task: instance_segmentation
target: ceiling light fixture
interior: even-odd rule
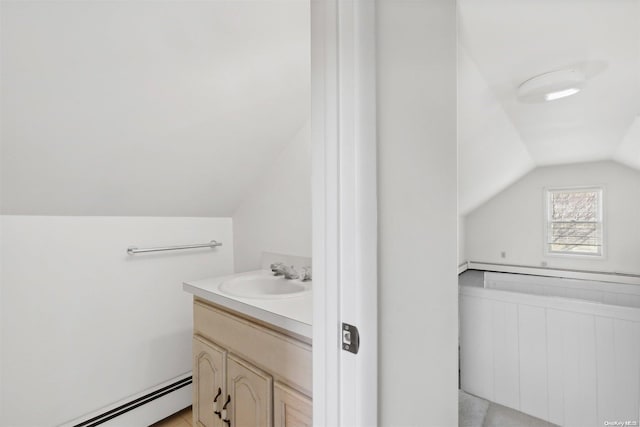
[[[546,101],[550,101],[559,99],[567,97],[578,93],[582,89],[576,88],[570,88],[562,90],[561,90],[554,92],[548,93],[544,96]]]
[[[587,79],[584,73],[578,69],[561,70],[554,71],[538,75],[523,82],[517,89],[518,101],[525,103],[536,103],[556,100],[568,97],[576,94],[584,88]]]

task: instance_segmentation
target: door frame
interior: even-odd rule
[[[313,421],[315,426],[377,426],[377,182],[375,39],[375,0],[311,0],[311,115],[313,236],[314,302],[313,329]],[[356,355],[341,349],[342,322],[357,326],[360,336],[360,348]]]

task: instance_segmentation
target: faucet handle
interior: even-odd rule
[[[310,266],[306,266],[301,268],[300,275],[300,280],[304,281],[308,281],[312,280],[312,269]]]
[[[270,264],[270,268],[273,273],[277,276],[282,275],[285,273],[283,271],[285,267],[283,263],[279,262],[278,263],[274,263]]]
[[[300,277],[293,265],[291,267],[283,266],[283,271],[285,279],[289,280],[293,279],[297,279]]]

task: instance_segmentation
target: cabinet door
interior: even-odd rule
[[[227,389],[231,399],[227,413],[231,427],[272,427],[272,377],[246,362],[229,354],[227,361]]]
[[[194,337],[193,342],[193,418],[194,426],[201,427],[222,427],[223,425],[221,418],[213,412],[217,410],[220,411],[225,400],[226,394],[224,380],[225,364],[226,352],[222,349],[211,343],[199,337]]]
[[[274,387],[274,423],[275,427],[312,427],[312,403],[311,399],[296,391],[280,383],[276,383]]]

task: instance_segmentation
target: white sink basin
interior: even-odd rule
[[[311,282],[305,282],[298,280],[287,280],[280,276],[272,276],[265,273],[245,276],[236,277],[223,282],[219,285],[219,290],[223,293],[233,296],[251,298],[285,298],[301,296],[311,291]]]

